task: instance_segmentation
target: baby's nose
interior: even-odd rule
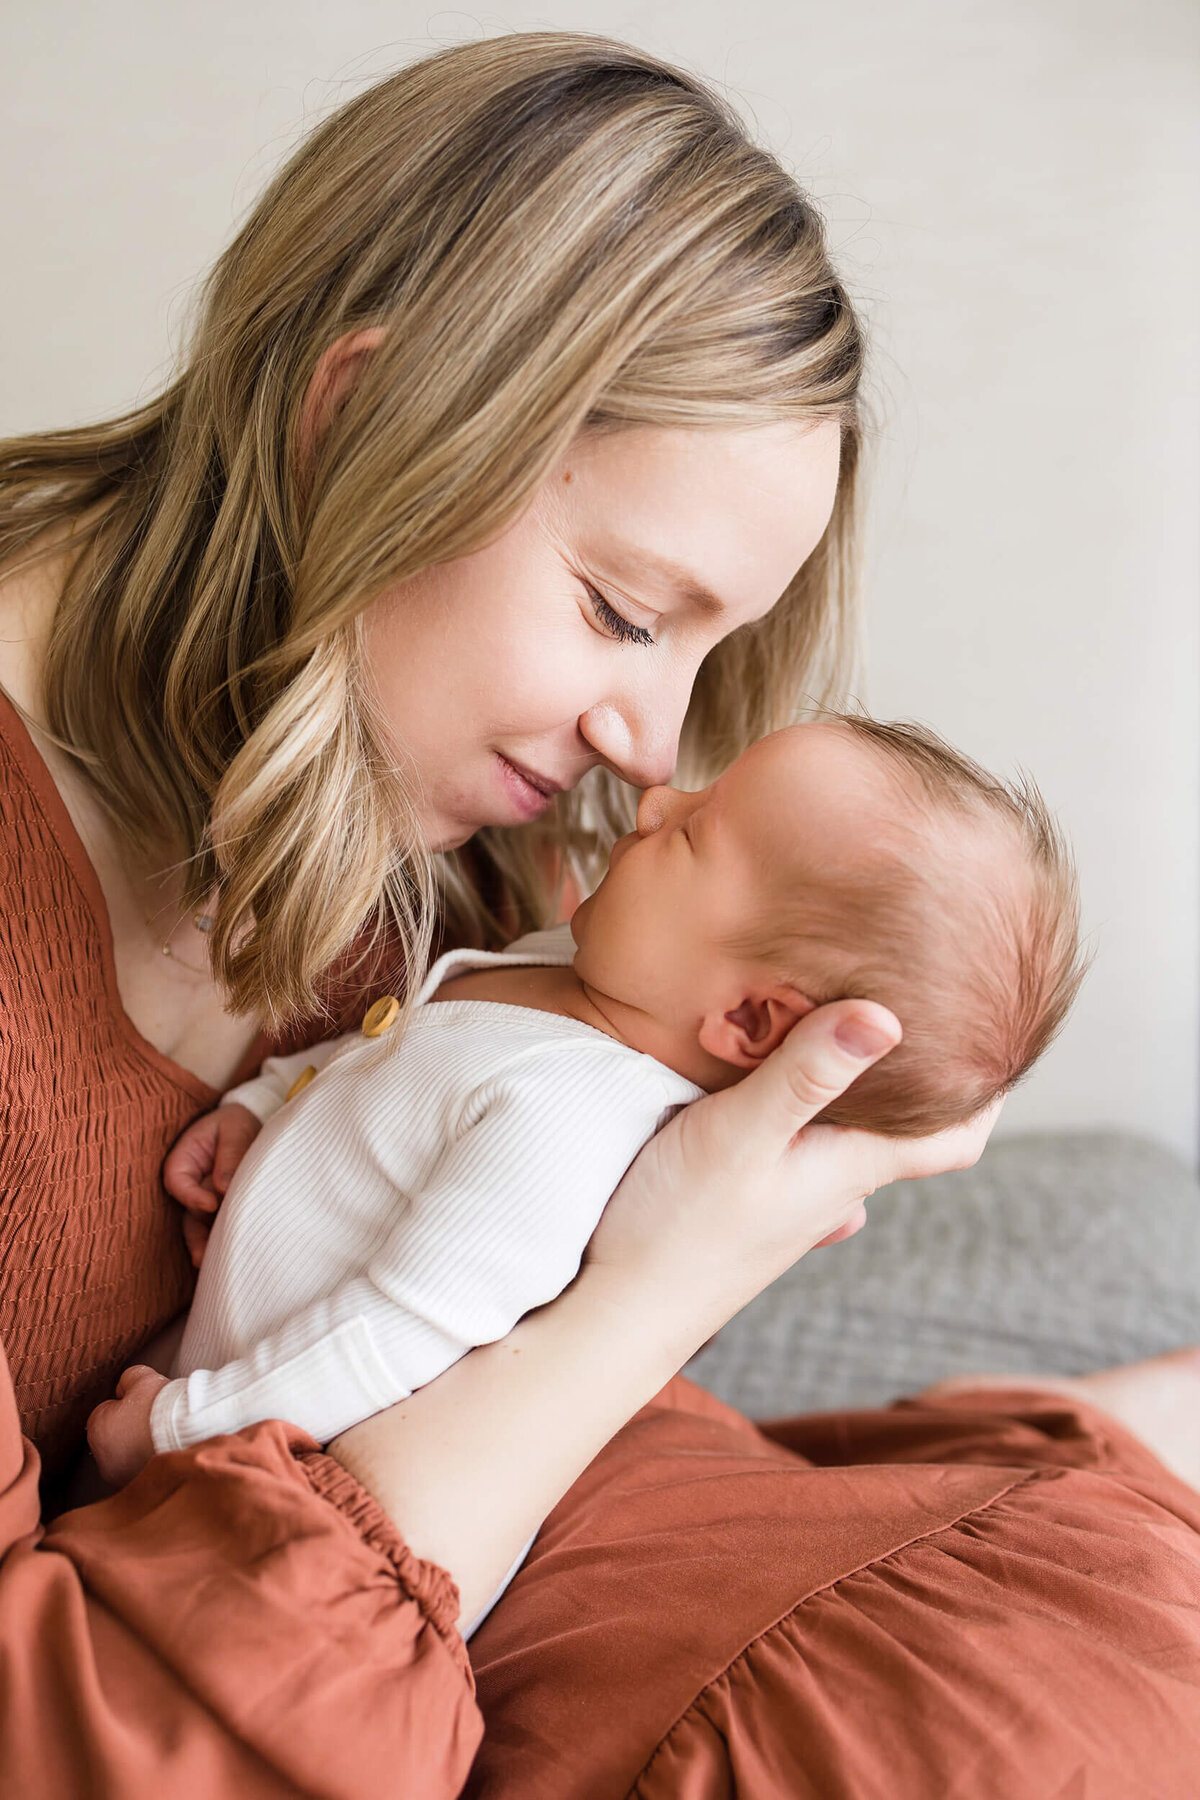
[[[665,821],[676,790],[660,785],[648,788],[643,793],[639,802],[636,818],[636,830],[640,836],[645,837],[659,830]]]

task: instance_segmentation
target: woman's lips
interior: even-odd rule
[[[522,818],[533,819],[541,816],[551,805],[558,789],[557,785],[546,781],[544,786],[537,785],[531,774],[521,770],[500,753],[495,752],[501,778],[508,794]],[[538,776],[537,781],[544,780]]]

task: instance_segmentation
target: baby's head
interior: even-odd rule
[[[867,998],[888,1006],[903,1024],[903,1043],[863,1075],[823,1116],[831,1121],[901,1135],[927,1133],[966,1119],[1017,1082],[1049,1044],[1066,1016],[1081,979],[1076,882],[1069,852],[1033,784],[1004,784],[921,727],[839,715],[782,730],[755,744],[711,786],[696,793],[655,787],[641,797],[636,831],[616,844],[605,880],[572,918],[580,978],[638,1028],[639,1043],[710,1089],[728,1085],[759,1064],[804,1012],[835,998]]]

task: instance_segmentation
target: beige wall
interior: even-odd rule
[[[70,423],[121,408],[156,382],[189,290],[299,129],[361,83],[438,42],[549,23],[626,35],[716,78],[825,201],[848,272],[873,319],[883,411],[872,554],[869,703],[884,715],[919,715],[995,767],[1030,766],[1075,835],[1098,960],[1072,1024],[1006,1114],[1006,1127],[1116,1125],[1147,1132],[1194,1156],[1196,1137],[1200,800],[1197,687],[1200,664],[1196,291],[1198,12],[1187,0],[824,0],[697,0],[645,9],[612,2],[473,14],[362,0],[300,8],[286,0],[81,6],[10,0],[0,21],[3,282],[0,286],[0,432]]]

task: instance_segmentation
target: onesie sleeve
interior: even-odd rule
[[[302,1310],[241,1359],[170,1382],[156,1397],[150,1425],[156,1450],[181,1448],[264,1418],[288,1418],[322,1443],[429,1382],[472,1347],[502,1338],[525,1313],[552,1300],[573,1278],[605,1204],[641,1145],[653,1133],[669,1097],[651,1060],[601,1046],[567,1043],[519,1056],[468,1098],[459,1130],[422,1190],[403,1199],[395,1227],[365,1270]]]
[[[296,1082],[310,1066],[316,1074],[346,1047],[360,1041],[360,1033],[348,1033],[314,1044],[293,1054],[267,1057],[257,1075],[231,1089],[222,1096],[221,1105],[240,1104],[247,1107],[263,1124],[283,1105]]]

